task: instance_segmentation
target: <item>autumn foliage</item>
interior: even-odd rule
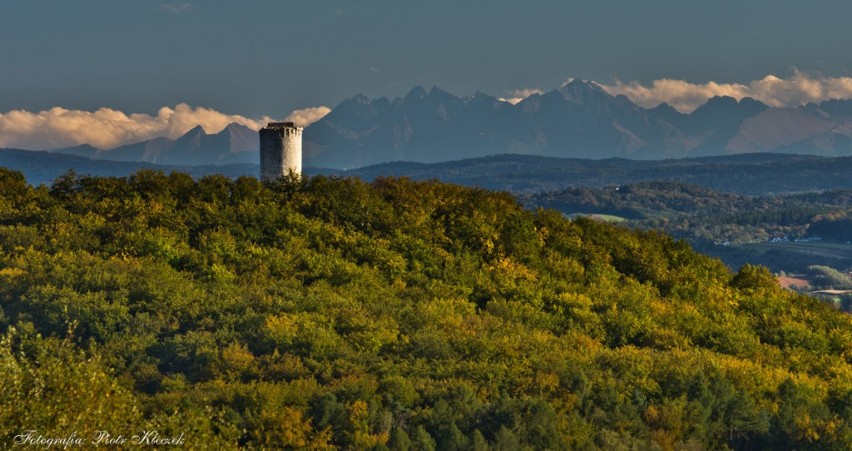
[[[685,243],[654,232],[639,233],[585,219],[570,221],[553,210],[526,211],[509,195],[439,183],[384,177],[372,182],[314,176],[262,184],[255,179],[211,176],[196,180],[179,173],[140,172],[127,178],[62,177],[50,187],[30,187],[19,173],[0,169],[0,439],[7,445],[18,430],[35,429],[48,433],[105,429],[128,432],[150,427],[165,433],[186,433],[188,447],[292,449],[849,449],[852,445],[852,319],[821,302],[781,290],[764,268],[748,266],[733,275],[720,262],[695,253]]]

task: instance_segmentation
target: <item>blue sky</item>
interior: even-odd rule
[[[90,111],[105,107],[129,113],[156,115],[160,108],[182,103],[253,118],[282,117],[295,109],[323,105],[332,107],[350,95],[401,96],[414,85],[437,86],[461,96],[479,91],[510,98],[517,89],[554,89],[570,77],[595,80],[613,86],[619,82],[651,87],[654,80],[671,79],[701,85],[710,82],[747,84],[771,74],[786,79],[798,74],[810,78],[841,78],[850,76],[850,58],[852,2],[772,0],[746,1],[516,1],[494,0],[434,1],[232,1],[0,0],[0,113],[18,109],[35,112],[57,107]],[[658,102],[661,94],[648,96],[646,103]]]

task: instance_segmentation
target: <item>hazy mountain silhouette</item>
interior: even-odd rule
[[[232,123],[216,134],[207,134],[201,126],[197,126],[175,140],[163,137],[122,146],[108,150],[99,150],[87,145],[55,150],[52,152],[116,161],[158,163],[156,164],[193,166],[200,165],[216,165],[238,163],[258,163],[258,137],[257,132],[240,124]]]

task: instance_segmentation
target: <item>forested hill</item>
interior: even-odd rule
[[[579,213],[596,213],[614,215],[633,221],[640,227],[662,230],[674,236],[691,240],[734,241],[766,240],[774,236],[804,237],[810,234],[838,241],[852,239],[846,218],[852,211],[852,190],[837,190],[770,196],[749,196],[720,192],[705,188],[676,182],[655,181],[600,188],[570,188],[558,191],[519,196],[522,202],[531,207],[553,208],[569,215]]]
[[[19,173],[0,169],[0,439],[6,447],[20,431],[35,430],[49,438],[70,433],[89,438],[96,430],[128,435],[154,429],[163,438],[182,436],[189,448],[510,449],[849,449],[852,445],[852,318],[816,300],[783,291],[765,269],[747,266],[733,275],[718,261],[696,254],[685,244],[654,233],[639,233],[588,220],[567,221],[558,211],[526,211],[510,195],[432,182],[380,177],[371,183],[318,176],[263,185],[253,178],[203,177],[143,171],[126,178],[62,177],[50,187],[30,187]]]
[[[676,238],[686,239],[696,250],[722,258],[730,268],[738,268],[745,262],[762,264],[774,271],[801,273],[814,264],[832,266],[848,271],[852,269],[852,247],[848,243],[852,238],[852,190],[837,190],[770,196],[749,196],[720,192],[697,186],[667,181],[655,181],[600,188],[574,188],[519,196],[521,202],[530,207],[554,208],[568,215],[606,215],[628,227],[659,230]],[[763,250],[753,246],[774,241],[780,245]],[[815,248],[799,246],[811,240],[823,242]]]

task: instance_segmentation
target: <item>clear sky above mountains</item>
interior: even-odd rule
[[[461,96],[478,90],[509,99],[536,89],[553,90],[570,77],[595,80],[626,93],[643,106],[666,99],[669,91],[687,89],[695,99],[726,92],[728,84],[748,88],[730,91],[735,95],[749,95],[767,75],[840,86],[838,93],[852,93],[852,62],[849,58],[851,3],[843,1],[806,2],[789,0],[725,1],[516,1],[494,0],[446,1],[243,1],[198,0],[138,1],[88,0],[0,1],[0,114],[18,109],[36,113],[55,107],[92,112],[102,107],[155,116],[162,107],[174,108],[182,103],[250,118],[283,117],[295,109],[335,104],[356,93],[377,96],[400,96],[416,85],[437,86]],[[685,80],[689,86],[666,85],[654,92],[654,80]],[[681,106],[692,108],[697,100],[689,100]]]
[[[183,102],[254,117],[280,115],[299,107],[334,104],[358,92],[369,96],[402,95],[413,85],[437,86],[464,96],[478,90],[499,96],[524,88],[556,89],[568,76],[606,83],[637,81],[646,84],[658,78],[684,79],[693,82],[748,82],[772,74],[784,77],[794,68],[830,76],[850,75],[848,55],[852,34],[847,22],[852,15],[852,3],[843,1],[808,2],[785,0],[683,2],[677,1],[459,1],[218,1],[29,0],[0,2],[0,53],[4,62],[0,71],[0,112],[15,109],[39,110],[55,106],[92,110],[102,106],[152,114],[162,106]]]

